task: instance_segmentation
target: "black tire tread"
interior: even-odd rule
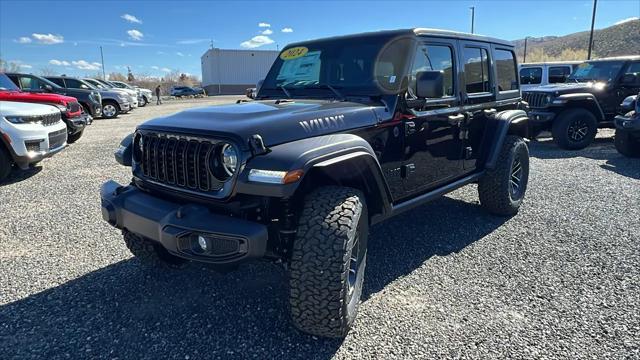
[[[635,158],[640,157],[640,141],[632,136],[629,132],[625,131],[616,130],[614,141],[615,146],[618,152],[623,155],[627,157],[631,157]]]
[[[11,157],[5,149],[0,144],[0,181],[8,177],[11,172],[13,163],[13,161]]]
[[[320,188],[311,193],[306,199],[299,222],[297,237],[293,247],[290,271],[290,307],[293,323],[300,330],[314,335],[326,337],[345,337],[354,319],[348,317],[344,301],[349,268],[350,242],[349,233],[356,229],[360,216],[366,216],[363,201],[364,197],[360,191],[351,188],[332,186]]]
[[[509,191],[509,181],[511,174],[511,168],[514,154],[519,148],[524,149],[519,151],[526,151],[526,164],[523,163],[523,170],[525,174],[523,186],[525,192],[528,181],[529,163],[529,155],[527,146],[523,139],[514,135],[508,135],[505,139],[501,149],[497,163],[495,168],[487,171],[480,179],[478,183],[478,190],[481,206],[490,213],[503,216],[510,216],[517,213],[523,198],[516,201],[512,200]]]
[[[572,109],[568,109],[559,114],[557,118],[554,121],[552,127],[552,135],[555,142],[560,148],[568,150],[580,150],[590,145],[593,141],[597,133],[597,128],[598,126],[596,117],[589,110],[578,108],[574,108]],[[580,117],[587,121],[590,128],[587,138],[580,143],[570,142],[567,133],[567,129],[570,122],[576,117]]]
[[[83,131],[81,131],[74,134],[68,135],[67,139],[67,143],[70,144],[74,143],[80,139],[83,134]]]

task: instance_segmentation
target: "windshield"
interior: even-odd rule
[[[571,75],[567,78],[569,82],[574,81],[581,82],[596,81],[609,82],[615,80],[619,73],[624,63],[620,61],[613,62],[611,61],[596,61],[594,62],[589,62],[578,65]]]
[[[107,90],[108,88],[104,85],[97,81],[92,79],[82,79],[85,81],[93,85],[99,89],[103,90]]]
[[[106,89],[113,88],[114,88],[114,86],[110,84],[106,81],[98,79],[94,79],[98,82],[103,85]]]
[[[367,39],[359,38],[352,38],[314,42],[284,49],[274,63],[259,91],[258,97],[284,96],[288,97],[319,96],[340,97],[344,95],[365,95],[374,96],[396,92],[401,88],[403,76],[406,72],[408,54],[413,44],[413,40],[409,38],[390,39],[386,37],[372,37]]]
[[[20,90],[4,73],[0,73],[0,90],[5,91],[20,91]]]

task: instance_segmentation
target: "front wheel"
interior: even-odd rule
[[[69,134],[67,138],[67,143],[70,144],[74,143],[80,139],[83,134],[83,131],[79,131],[79,132],[73,134]]]
[[[592,143],[597,133],[597,121],[595,116],[588,110],[576,108],[567,110],[559,114],[552,127],[552,134],[555,141],[559,147],[569,150],[577,150],[585,148]]]
[[[143,96],[141,99],[139,106],[141,107],[145,107],[148,103],[148,102],[147,98]]]
[[[1,181],[8,177],[12,169],[13,162],[6,150],[0,147],[0,181]]]
[[[293,324],[300,330],[314,335],[326,337],[345,337],[355,319],[362,291],[366,262],[368,231],[368,217],[366,204],[362,192],[352,188],[329,186],[317,189],[306,197],[292,252],[290,271],[290,307]]]
[[[626,131],[616,130],[615,135],[614,143],[616,148],[619,153],[627,157],[640,157],[640,138],[634,138],[630,132]]]
[[[528,182],[529,168],[529,153],[527,145],[522,138],[512,135],[508,135],[505,139],[501,149],[497,163],[495,168],[486,171],[484,175],[480,178],[478,185],[478,189],[481,206],[491,213],[503,216],[509,216],[517,213],[521,205],[524,198]]]
[[[105,118],[109,119],[117,117],[119,113],[119,107],[115,102],[111,101],[108,101],[104,103],[102,111],[102,116]]]

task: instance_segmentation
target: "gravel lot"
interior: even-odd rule
[[[319,339],[299,333],[290,326],[286,306],[287,296],[284,270],[267,263],[247,264],[224,276],[203,265],[192,265],[185,270],[156,273],[143,269],[129,254],[118,231],[101,221],[98,188],[107,178],[126,183],[129,171],[115,163],[112,153],[121,139],[143,120],[190,106],[233,101],[232,97],[199,100],[169,101],[163,106],[150,105],[111,121],[97,119],[81,140],[33,170],[16,173],[0,187],[0,358],[108,358],[112,359],[285,358],[325,359],[362,358],[640,358],[640,161],[623,158],[614,150],[610,131],[602,131],[594,146],[579,152],[564,152],[545,140],[531,144],[531,177],[525,205],[517,216],[509,219],[487,215],[479,208],[475,186],[470,186],[372,229],[363,303],[354,329],[344,341]]]

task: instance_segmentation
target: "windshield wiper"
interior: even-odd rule
[[[323,88],[331,90],[336,96],[338,100],[343,101],[345,101],[345,98],[335,87],[328,84],[315,84],[315,85],[307,87],[308,88]]]
[[[277,85],[277,88],[282,90],[286,95],[288,98],[292,98],[291,94],[289,92],[284,85]]]

